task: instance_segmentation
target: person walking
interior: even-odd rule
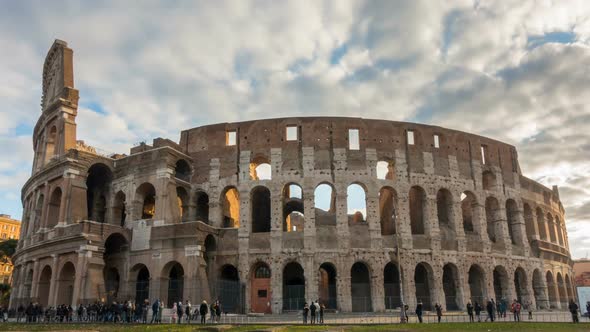
[[[217,324],[218,323],[220,322],[220,318],[222,310],[221,305],[218,299],[216,302],[215,312]]]
[[[173,303],[173,304],[171,316],[171,322],[172,324],[176,323],[178,317],[177,306],[176,302]]]
[[[489,301],[488,301],[486,305],[486,310],[488,315],[485,320],[486,322],[489,320],[492,322],[494,322],[494,306],[493,299]]]
[[[579,307],[578,306],[574,301],[573,299],[570,299],[570,304],[569,302],[568,308],[572,316],[573,323],[579,323],[578,312]]]
[[[309,311],[310,310],[308,305],[306,301],[304,304],[303,311],[303,324],[307,324],[307,320]]]
[[[472,301],[468,301],[467,306],[467,311],[469,318],[469,322],[474,322],[474,308],[471,302]]]
[[[528,319],[531,320],[533,319],[533,305],[531,301],[529,301],[526,306],[526,308],[528,312]]]
[[[201,317],[201,324],[205,324],[206,322],[206,316],[208,312],[208,306],[206,301],[204,300],[203,300],[199,308],[199,313]]]
[[[435,305],[435,309],[437,317],[438,323],[442,322],[441,321],[442,313],[442,305],[441,305],[437,303]]]
[[[186,320],[187,324],[190,324],[191,320],[191,315],[192,313],[191,308],[191,304],[189,300],[186,300],[185,308],[185,312]]]
[[[418,318],[420,324],[421,323],[423,322],[422,314],[423,316],[423,305],[422,301],[419,301],[416,307],[415,312]]]
[[[513,314],[515,323],[516,322],[520,322],[520,317],[521,305],[515,298],[511,306],[511,310]]]
[[[320,305],[319,316],[320,324],[324,324],[324,314],[325,306],[322,302]]]
[[[311,323],[312,325],[315,324],[316,320],[316,307],[312,299],[310,307]]]
[[[152,318],[150,324],[156,323],[158,322],[157,320],[159,308],[159,302],[157,299],[153,301],[152,308]]]
[[[181,324],[184,312],[184,307],[183,309],[182,301],[179,301],[177,306],[178,324]]]

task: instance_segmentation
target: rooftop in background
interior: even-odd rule
[[[7,214],[0,214],[0,222],[6,222],[15,224],[19,224],[20,226],[21,221],[11,218],[11,216]]]
[[[590,259],[586,258],[582,259],[574,260],[575,284],[577,286],[590,286]]]

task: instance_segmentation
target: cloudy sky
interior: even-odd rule
[[[210,123],[285,116],[328,115],[358,116],[435,124],[495,138],[516,145],[524,174],[546,185],[559,185],[574,257],[585,257],[590,249],[590,107],[590,2],[586,1],[342,1],[230,1],[161,1],[86,1],[52,1],[50,6],[37,1],[2,2],[0,13],[0,147],[0,211],[21,218],[20,188],[30,174],[32,154],[31,131],[40,113],[41,75],[44,56],[55,38],[66,40],[75,51],[75,80],[81,96],[78,119],[78,138],[110,152],[126,152],[134,143],[160,136],[178,140],[180,130]]]

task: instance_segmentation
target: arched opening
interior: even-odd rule
[[[483,306],[486,302],[486,295],[485,288],[486,290],[485,274],[484,270],[478,265],[473,264],[470,268],[468,274],[468,282],[470,289],[471,297],[471,301],[474,306],[477,303]]]
[[[424,216],[427,214],[426,207],[426,195],[425,190],[418,186],[414,186],[410,189],[409,196],[410,219],[411,225],[411,233],[414,235],[425,234]]]
[[[45,149],[45,163],[49,162],[56,154],[57,156],[57,151],[55,147],[57,139],[57,130],[56,126],[52,126],[49,131],[46,138]]]
[[[543,277],[541,271],[536,268],[533,272],[533,288],[536,305],[537,309],[548,309],[549,307],[545,305],[546,300],[545,288],[543,284]]]
[[[219,279],[217,285],[216,293],[219,299],[221,306],[225,312],[232,312],[237,313],[242,311],[240,309],[242,301],[242,289],[237,268],[235,266],[227,264],[222,267]]]
[[[114,223],[118,224],[123,227],[125,226],[126,215],[127,217],[125,202],[126,204],[126,195],[121,191],[120,191],[115,195],[115,199],[113,209],[113,213]]]
[[[504,267],[500,266],[496,266],[493,272],[493,283],[496,300],[498,302],[503,299],[504,300],[509,300],[508,275]]]
[[[482,181],[483,189],[486,190],[494,190],[496,186],[496,177],[494,173],[490,171],[484,171],[482,174]]]
[[[441,245],[442,249],[447,250],[451,250],[456,248],[455,236],[455,232],[454,225],[452,221],[453,217],[453,199],[451,194],[449,190],[445,189],[440,189],[437,193],[437,216],[439,224],[439,228],[441,237]]]
[[[475,234],[474,224],[474,220],[477,220],[476,216],[477,210],[477,201],[475,195],[471,192],[467,191],[461,194],[461,203],[463,226],[464,232],[467,234]]]
[[[559,300],[563,309],[568,308],[568,302],[567,295],[565,287],[565,284],[563,279],[561,273],[557,272],[557,282],[558,290]]]
[[[314,193],[314,203],[315,221],[316,225],[336,225],[335,197],[335,193],[334,189],[330,184],[322,183],[315,188]]]
[[[102,222],[106,222],[106,197],[109,197],[110,186],[113,176],[111,170],[105,165],[101,163],[98,163],[93,165],[89,168],[86,182],[87,190],[87,207],[88,219],[93,221]]]
[[[380,215],[381,235],[391,235],[396,234],[397,206],[397,195],[395,191],[390,187],[383,187],[379,192],[379,211]]]
[[[356,262],[351,269],[351,292],[352,312],[372,312],[371,280],[369,269],[363,262]]]
[[[223,223],[223,227],[228,228],[239,228],[240,224],[239,214],[240,212],[240,208],[239,193],[235,187],[229,187],[224,190],[221,196],[222,216]]]
[[[443,288],[446,304],[446,311],[454,311],[459,310],[462,306],[460,298],[460,294],[459,287],[460,283],[458,270],[456,266],[450,263],[443,266]]]
[[[525,203],[523,206],[523,215],[525,223],[527,238],[530,244],[532,244],[536,234],[534,226],[534,219],[533,212],[529,204]]]
[[[155,207],[156,199],[156,192],[155,188],[152,184],[148,183],[143,183],[137,188],[136,193],[136,201],[138,204],[140,215],[140,219],[152,219],[154,216],[156,211]]]
[[[198,191],[195,195],[196,211],[196,220],[201,221],[208,224],[209,222],[209,197],[206,193],[202,191]],[[223,227],[227,227],[225,224],[225,222]],[[239,210],[237,212],[239,215]]]
[[[395,180],[395,166],[393,161],[378,161],[376,165],[376,171],[377,179],[386,180]]]
[[[555,228],[555,226],[552,215],[549,213],[547,213],[546,218],[546,222],[548,226],[549,230],[549,235],[551,243],[552,243],[556,244],[557,242]]]
[[[337,309],[337,297],[336,274],[336,270],[333,264],[329,263],[323,263],[319,269],[319,276],[318,280],[319,282],[318,286],[319,302],[324,305],[328,309]]]
[[[74,284],[76,272],[74,266],[71,262],[67,262],[62,268],[57,281],[57,304],[59,305],[63,304],[68,305],[73,305]]]
[[[431,292],[433,286],[431,269],[430,266],[425,263],[421,263],[416,266],[415,271],[414,277],[416,297],[416,303],[423,303],[423,309],[428,311],[432,310]]]
[[[572,284],[569,276],[566,274],[564,278],[565,280],[566,293],[569,300],[570,299],[574,299],[575,301],[574,290],[572,287]]]
[[[496,234],[496,223],[499,219],[499,207],[497,199],[493,197],[487,197],[485,204],[486,219],[488,238],[489,236],[490,241],[494,243],[497,242],[497,238],[498,234]]]
[[[536,210],[537,218],[537,222],[539,233],[540,239],[546,241],[548,240],[546,226],[545,224],[543,212],[541,208],[537,208]]]
[[[45,266],[42,270],[39,280],[38,285],[38,289],[39,303],[42,308],[47,308],[49,301],[49,293],[52,274],[52,270],[49,266]]]
[[[284,187],[283,192],[283,231],[288,232],[303,232],[304,226],[304,205],[302,193],[302,188],[296,184],[289,184]]]
[[[177,195],[178,215],[180,218],[180,222],[184,222],[188,221],[189,217],[189,209],[188,207],[189,197],[188,193],[186,189],[182,187],[177,187],[176,190]]]
[[[104,277],[106,297],[107,303],[111,303],[114,301],[119,301],[123,300],[119,297],[121,281],[120,272],[126,270],[127,257],[129,246],[127,241],[124,236],[118,233],[114,233],[107,238],[104,245],[105,249],[103,256],[104,263],[103,276]]]
[[[210,273],[214,270],[214,265],[216,254],[216,242],[214,236],[210,234],[206,236],[204,244],[205,248],[204,256],[203,257],[206,263],[206,273],[209,280],[213,280],[214,276]]]
[[[299,263],[294,262],[290,262],[283,268],[283,310],[300,310],[303,306],[305,302],[305,281],[303,269]]]
[[[174,174],[175,178],[179,179],[186,182],[190,182],[191,172],[191,168],[189,164],[186,160],[181,159],[176,162],[175,168],[175,172]]]
[[[508,199],[505,204],[508,230],[509,236],[512,244],[515,245],[519,244],[516,238],[516,234],[519,232],[518,227],[519,227],[518,222],[518,208],[516,202],[512,199]]]
[[[358,184],[354,183],[349,185],[347,189],[347,207],[348,221],[353,223],[364,222],[366,221],[367,212],[366,203],[366,193],[364,188]]]
[[[250,180],[271,180],[272,176],[272,169],[269,160],[265,157],[261,156],[254,158],[250,164]]]
[[[519,302],[523,304],[528,302],[529,298],[527,281],[526,272],[519,266],[515,271],[514,278],[514,282],[516,294],[516,298]]]
[[[258,262],[252,267],[251,288],[251,311],[257,313],[271,313],[271,308],[270,304],[271,298],[271,288],[270,284],[271,276],[271,271],[268,265],[262,262]]]
[[[48,214],[47,219],[47,227],[51,228],[58,224],[60,215],[61,202],[62,198],[62,191],[60,187],[56,187],[50,197],[49,205],[47,211]]]
[[[385,309],[395,309],[401,307],[400,277],[400,272],[397,265],[390,261],[384,268],[384,283],[385,305]]]
[[[252,229],[252,233],[259,233],[270,232],[271,214],[271,207],[270,192],[268,188],[262,186],[258,186],[251,190],[251,211]]]
[[[148,300],[149,300],[149,292],[150,274],[148,268],[142,264],[138,264],[133,270],[132,268],[132,273],[136,273],[135,286],[135,304],[141,304]]]
[[[550,308],[555,309],[553,308],[558,308],[559,299],[558,298],[556,291],[556,285],[554,281],[552,273],[549,270],[546,275],[546,283],[549,295]]]
[[[177,262],[170,262],[164,270],[164,280],[168,279],[166,284],[167,288],[167,299],[166,303],[168,308],[172,308],[173,304],[183,300],[184,280],[184,270],[181,264]]]

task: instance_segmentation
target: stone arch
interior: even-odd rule
[[[209,222],[209,197],[207,193],[203,191],[197,191],[195,194],[196,216],[196,220],[204,222],[208,224]],[[238,212],[239,215],[239,209]]]
[[[103,274],[105,285],[106,299],[108,303],[123,300],[119,297],[121,282],[121,273],[125,268],[128,255],[129,245],[127,239],[120,233],[113,233],[105,240],[103,259],[104,263]]]
[[[508,300],[510,296],[508,283],[509,281],[507,270],[502,266],[499,265],[494,268],[493,273],[493,280],[494,294],[497,302],[503,299]]]
[[[252,233],[261,233],[270,232],[271,226],[271,194],[269,189],[263,186],[257,186],[252,189],[250,196],[251,207],[251,223],[252,221],[251,230]]]
[[[400,271],[398,265],[393,262],[389,262],[385,265],[384,272],[384,276],[383,280],[384,284],[385,304],[385,309],[393,309],[401,307],[401,301],[402,303],[401,294]]]
[[[123,227],[125,226],[126,216],[127,216],[126,205],[126,195],[122,192],[124,191],[119,191],[115,196],[114,204],[113,209],[113,219],[114,217],[113,223],[119,225]]]
[[[366,222],[367,218],[367,206],[366,189],[363,184],[357,183],[351,183],[347,188],[347,209],[348,221],[353,223],[362,222]]]
[[[387,186],[381,188],[379,192],[379,209],[381,232],[382,235],[391,235],[396,234],[396,230],[397,212],[398,203],[397,194],[393,188]]]
[[[332,184],[325,182],[317,185],[314,191],[314,205],[315,221],[316,225],[336,225],[336,202],[335,204],[336,197],[335,190]]]
[[[328,309],[337,309],[337,270],[333,263],[325,262],[320,265],[318,272],[318,286],[319,302],[324,305]]]
[[[508,199],[505,204],[506,214],[507,225],[508,233],[511,243],[515,245],[519,245],[517,239],[517,235],[519,231],[518,216],[518,207],[516,202],[512,199]]]
[[[496,175],[492,172],[488,170],[487,170],[482,173],[482,185],[484,190],[494,190],[496,186]]]
[[[477,264],[472,264],[468,272],[468,282],[470,289],[471,296],[470,298],[474,307],[476,302],[477,303],[483,306],[486,302],[487,295],[486,290],[486,283],[485,272],[483,268]]]
[[[377,179],[384,180],[395,180],[395,165],[393,161],[387,161],[381,160],[376,163],[376,171]]]
[[[423,309],[429,311],[433,309],[432,303],[433,301],[432,295],[436,293],[434,287],[434,275],[433,271],[431,267],[428,263],[422,262],[416,265],[414,273],[414,279],[415,289],[416,303],[423,302]]]
[[[235,312],[233,313],[241,312],[242,294],[242,289],[238,270],[234,265],[226,264],[221,267],[215,294],[216,294],[220,302],[221,306],[225,312]]]
[[[528,203],[524,203],[523,208],[523,213],[527,238],[530,244],[534,241],[536,234],[534,224],[534,218],[533,211]]]
[[[459,273],[458,268],[453,263],[448,263],[443,266],[442,282],[443,280],[443,290],[445,298],[446,308],[447,311],[455,311],[459,310],[463,307],[461,298],[460,283]]]
[[[426,204],[426,193],[423,188],[418,186],[414,186],[410,188],[409,197],[410,218],[411,226],[411,233],[419,235],[421,234],[425,234],[425,216],[427,215]]]
[[[183,300],[184,282],[185,273],[183,266],[179,262],[175,261],[169,261],[164,267],[161,274],[163,290],[161,290],[161,294],[165,294],[166,298],[161,300],[167,303],[167,308],[172,308],[173,304]]]
[[[47,227],[51,228],[57,225],[60,220],[60,213],[62,197],[62,191],[60,187],[56,187],[51,194],[47,211]]]
[[[65,304],[66,305],[74,305],[73,293],[74,295],[74,283],[76,275],[76,271],[73,262],[66,262],[63,266],[58,276],[57,285],[57,305]]]
[[[183,187],[178,186],[180,187],[176,187],[177,200],[178,210],[178,215],[180,218],[179,222],[184,222],[189,221],[189,195],[187,190]]]
[[[525,270],[521,267],[517,267],[514,274],[514,283],[516,295],[516,299],[523,304],[529,302],[528,283],[527,276]]]
[[[151,276],[148,267],[144,264],[139,263],[134,266],[131,270],[130,277],[131,282],[135,285],[134,289],[135,301],[136,304],[140,304],[145,302],[147,299],[149,302],[149,294],[150,282]]]
[[[292,310],[300,310],[303,306],[305,302],[305,282],[304,271],[300,264],[294,261],[291,261],[284,266],[283,271],[283,310],[291,311]]]
[[[271,268],[264,262],[259,261],[259,262],[254,263],[251,269],[250,290],[251,302],[250,300],[251,311],[257,313],[272,313],[270,302],[272,297],[271,290]]]
[[[560,272],[559,271],[556,275],[557,285],[558,291],[559,301],[561,304],[561,308],[565,308],[564,309],[568,307],[568,302],[567,293],[565,288],[565,284],[562,276]]]
[[[290,232],[303,232],[305,219],[304,214],[304,209],[303,190],[297,183],[289,183],[284,186],[282,195],[283,217],[283,231]]]
[[[113,177],[111,169],[106,165],[102,163],[96,163],[89,168],[87,173],[86,184],[87,188],[86,192],[87,204],[87,212],[88,220],[99,222],[106,222],[107,203],[107,199],[110,195],[110,188]]]
[[[252,159],[250,163],[250,180],[272,180],[272,168],[270,164],[270,160],[266,157],[261,155]]]
[[[464,232],[467,234],[471,234],[475,233],[474,223],[477,219],[477,207],[478,205],[476,196],[470,191],[465,191],[461,196],[461,205],[463,225]]]
[[[355,262],[351,268],[351,292],[352,312],[371,312],[372,310],[371,277],[369,266],[363,262]]]
[[[532,276],[533,288],[534,296],[537,308],[538,309],[548,309],[542,304],[546,302],[547,297],[545,284],[544,286],[543,282],[543,275],[539,269],[535,269]]]
[[[222,215],[223,227],[228,228],[239,228],[240,224],[240,202],[239,193],[237,189],[233,186],[229,186],[224,189],[221,196],[221,211]]]
[[[496,223],[500,218],[499,214],[500,210],[498,202],[495,197],[490,196],[486,200],[485,204],[486,220],[488,237],[492,243],[497,242],[499,234],[496,234]]]
[[[52,270],[50,266],[46,264],[41,271],[38,284],[38,291],[39,303],[43,309],[48,307],[49,301],[49,294],[52,275]]]
[[[135,199],[137,203],[138,209],[138,219],[152,219],[156,212],[156,191],[154,186],[150,182],[145,182],[138,187],[135,194]]]
[[[537,219],[537,224],[538,226],[540,239],[546,241],[548,240],[546,227],[544,218],[544,214],[541,208],[537,207],[536,211]]]
[[[547,271],[546,276],[546,283],[548,291],[550,306],[552,308],[558,308],[560,299],[557,295],[556,290],[556,285],[554,281],[553,275],[551,271]]]
[[[180,159],[176,162],[174,170],[174,176],[175,178],[186,182],[190,182],[192,172],[190,164],[185,160],[184,159]]]

